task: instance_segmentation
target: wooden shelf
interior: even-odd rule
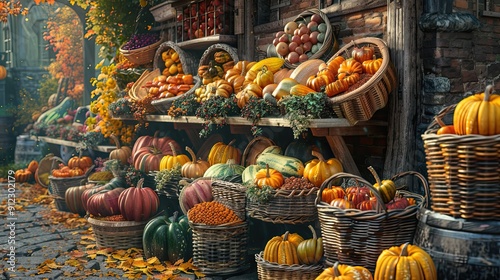
[[[221,44],[236,45],[237,41],[236,36],[232,35],[210,35],[212,36],[207,36],[200,38],[178,42],[177,45],[182,48],[194,50],[205,50],[209,47],[215,44]]]
[[[340,118],[330,118],[328,119],[314,119],[310,121],[309,128],[348,128],[368,126],[387,126],[387,122],[383,121],[370,120],[370,121],[359,122],[353,126],[346,119]],[[191,124],[203,124],[204,120],[194,116],[183,116],[176,118],[166,115],[148,115],[145,120],[152,122],[180,123]],[[283,118],[263,118],[256,124],[259,126],[284,127],[290,128],[290,122]],[[240,125],[251,126],[252,122],[242,117],[230,117],[225,121],[229,125]],[[118,120],[129,121],[134,121],[134,118],[122,117],[114,117]]]
[[[44,136],[31,136],[32,141],[33,140],[42,141],[47,143],[65,146],[74,147],[81,147],[81,144],[77,142],[69,141],[68,140],[56,139]],[[111,145],[107,146],[108,145],[102,145],[92,148],[92,150],[108,153],[115,149],[116,149],[116,147]]]

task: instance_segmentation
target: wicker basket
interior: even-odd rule
[[[314,14],[319,14],[323,20],[327,27],[325,35],[325,38],[321,47],[318,51],[309,57],[309,59],[321,59],[326,61],[334,54],[338,51],[338,47],[336,50],[334,47],[334,32],[331,24],[327,15],[318,9],[314,8],[314,9],[307,10],[299,14],[293,21],[297,21],[309,17]],[[298,67],[300,63],[291,64],[289,61],[285,59],[285,64],[284,62],[285,67],[290,69],[294,69]],[[284,58],[282,55],[277,54],[278,57]]]
[[[329,99],[338,117],[347,119],[353,125],[360,121],[364,121],[370,119],[376,111],[386,106],[388,100],[388,96],[396,86],[397,80],[394,66],[390,60],[389,48],[385,42],[378,38],[368,37],[352,41],[341,48],[328,62],[338,56],[343,56],[346,52],[350,53],[355,46],[362,46],[369,45],[374,47],[375,55],[383,58],[382,64],[378,71],[367,81],[359,87],[349,92],[342,93]]]
[[[49,177],[50,184],[49,191],[54,197],[56,208],[60,211],[71,212],[67,206],[65,199],[65,194],[66,190],[72,187],[79,186],[85,184],[90,173],[93,170],[94,166],[90,166],[92,167],[88,168],[85,174],[80,176],[68,177],[55,177],[51,175]]]
[[[230,224],[214,226],[210,226],[203,224],[197,224],[189,222],[191,228],[193,233],[193,264],[203,273],[209,275],[231,275],[248,269],[249,265],[247,257],[248,224],[245,222],[239,222]]]
[[[273,190],[271,198],[265,203],[258,202],[250,200],[247,201],[247,212],[250,217],[264,221],[273,223],[296,224],[308,223],[317,220],[317,210],[315,204],[318,188],[309,188],[311,189],[297,190]]]
[[[396,209],[387,211],[378,192],[370,183],[355,175],[346,173],[338,173],[327,179],[321,186],[317,196],[316,203],[323,240],[324,254],[326,261],[330,263],[338,262],[351,265],[359,265],[367,267],[373,274],[378,257],[383,250],[393,246],[398,246],[406,242],[412,242],[418,221],[416,217],[418,210],[426,206],[427,202],[424,196],[400,190],[400,193],[409,198],[414,198],[417,204],[401,209]],[[376,197],[379,204],[378,210],[363,211],[358,209],[343,209],[329,205],[321,200],[323,190],[332,185],[340,185],[345,188],[352,185],[369,187]],[[421,182],[428,198],[428,185],[426,180],[420,173],[409,171],[394,176],[392,181],[411,175],[417,177]]]
[[[210,60],[212,60],[215,53],[215,52],[222,51],[226,51],[230,55],[234,62],[236,64],[239,60],[237,52],[237,49],[226,44],[213,44],[205,50],[200,59],[198,67],[209,64]]]
[[[162,59],[162,53],[172,48],[179,56],[180,61],[182,66],[183,73],[188,74],[197,75],[199,57],[195,53],[185,50],[181,49],[175,42],[169,41],[161,43],[155,53],[153,63],[153,67],[160,69],[161,73],[166,68]]]
[[[201,84],[201,79],[197,76],[193,76],[193,81],[194,79],[195,84],[190,90],[186,92],[182,95],[178,95],[174,97],[168,98],[164,98],[151,101],[151,103],[155,108],[158,111],[164,114],[168,114],[168,112],[174,101],[180,98],[181,96],[189,94],[193,94],[193,99],[194,97],[194,92]]]
[[[95,236],[97,246],[100,248],[106,248],[121,249],[138,248],[142,249],[142,241],[143,231],[147,221],[138,222],[132,221],[106,221],[94,219],[89,216],[88,221],[91,225]]]
[[[437,135],[436,133],[439,128],[438,122],[443,122],[447,116],[452,116],[456,105],[452,105],[441,110],[422,136],[424,144],[433,211],[457,218],[485,220],[500,220],[500,135],[485,136],[479,135],[463,135],[447,134]]]
[[[212,193],[215,201],[217,201],[227,206],[233,210],[238,217],[242,220],[246,220],[246,187],[240,184],[236,183],[229,182],[221,180],[213,180],[212,185]]]
[[[307,280],[315,279],[323,270],[323,265],[281,265],[276,263],[272,263],[267,261],[263,259],[263,252],[259,252],[261,253],[255,255],[255,260],[257,264],[258,279],[261,280]]]
[[[35,181],[43,187],[48,188],[50,184],[50,180],[49,179],[49,184],[45,184],[40,178],[40,175],[45,174],[45,173],[50,174],[53,169],[59,164],[65,162],[60,158],[53,155],[55,154],[47,154],[44,158],[40,160],[38,169],[36,170],[35,175]]]
[[[146,64],[153,62],[157,48],[159,47],[162,42],[161,38],[160,40],[155,43],[141,48],[130,50],[125,50],[120,47],[119,51],[120,49],[121,54],[131,62],[137,65],[141,65]]]

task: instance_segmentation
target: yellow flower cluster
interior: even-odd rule
[[[96,87],[91,93],[91,98],[95,100],[90,103],[90,111],[98,116],[94,118],[88,118],[86,124],[90,130],[101,132],[105,138],[109,138],[111,134],[119,136],[122,144],[131,144],[134,130],[134,125],[125,125],[122,121],[113,119],[108,110],[108,106],[113,102],[117,100],[119,91],[116,81],[112,76],[116,69],[115,65],[103,66],[102,62],[96,66],[97,69],[101,68],[101,72],[98,77],[91,80],[92,84]]]

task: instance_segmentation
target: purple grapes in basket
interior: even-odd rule
[[[139,33],[141,34],[136,34],[132,35],[129,41],[125,43],[122,47],[122,49],[127,50],[132,50],[148,46],[149,45],[153,44],[159,41],[160,37],[158,33]]]

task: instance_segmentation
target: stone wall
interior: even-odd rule
[[[498,14],[494,16],[486,16],[481,13],[486,7],[479,7],[479,13],[474,1],[459,0],[454,2],[454,6],[446,13],[429,10],[420,17],[419,25],[423,35],[423,39],[420,53],[422,64],[423,78],[421,92],[421,106],[420,119],[417,134],[419,136],[425,132],[433,119],[442,109],[459,102],[464,96],[483,91],[487,84],[492,84],[496,90],[500,92],[500,12],[500,6],[492,7]],[[417,158],[420,170],[425,170],[425,154],[423,150],[423,143],[418,136],[417,147]]]

